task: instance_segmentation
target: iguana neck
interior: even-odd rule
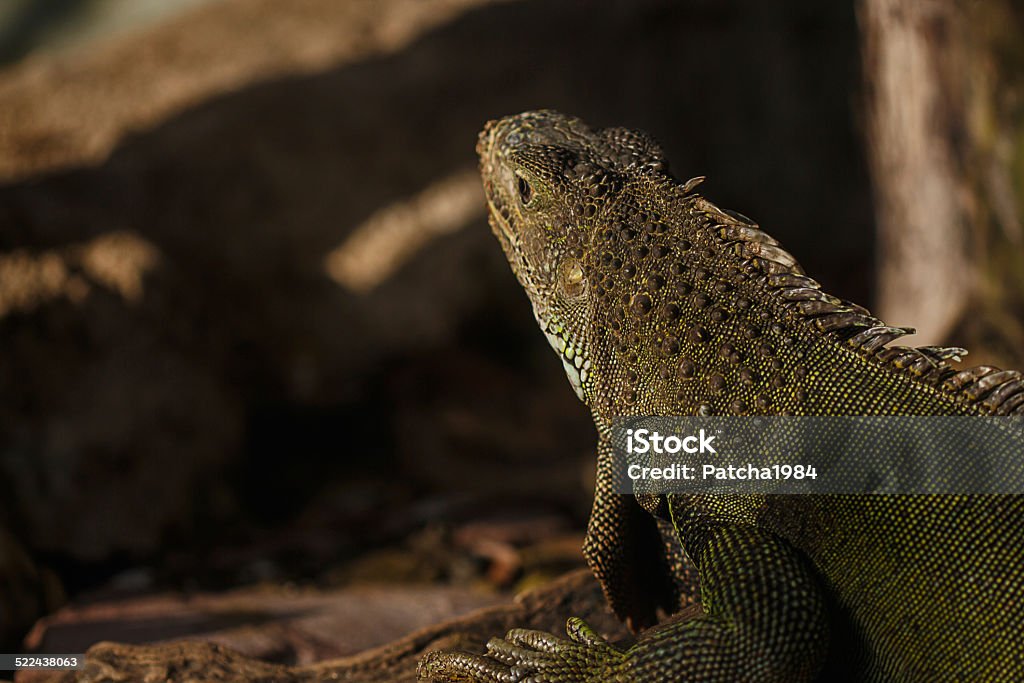
[[[830,295],[804,274],[792,256],[748,219],[720,209],[704,198],[656,183],[643,183],[613,208],[607,227],[594,230],[586,266],[595,300],[587,325],[592,329],[590,383],[585,386],[585,397],[604,420],[630,414],[913,414],[992,412],[959,387],[981,380],[988,370],[971,369],[961,376],[947,364],[965,351],[961,349],[886,347],[886,343],[913,330],[887,326],[860,307]]]

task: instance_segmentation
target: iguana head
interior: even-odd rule
[[[501,243],[512,268],[532,302],[534,314],[553,348],[559,353],[571,382],[582,400],[591,365],[590,356],[594,289],[600,284],[596,273],[586,272],[594,234],[609,224],[620,195],[631,175],[659,173],[666,165],[660,148],[644,134],[620,128],[592,130],[580,120],[551,111],[535,111],[489,122],[481,133],[477,147],[492,229]]]

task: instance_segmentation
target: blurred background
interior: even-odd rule
[[[596,125],[644,128],[662,142],[677,176],[707,175],[703,193],[720,205],[751,215],[833,293],[869,305],[889,323],[918,327],[916,342],[967,345],[971,362],[1024,366],[1024,10],[1013,0],[687,1],[413,0],[5,0],[0,15],[0,651],[80,652],[99,639],[144,643],[189,635],[224,643],[268,660],[293,664],[357,652],[580,566],[595,441],[587,412],[570,390],[488,228],[472,148],[486,120],[542,106],[577,114]],[[333,615],[329,627],[294,618],[296,600]]]

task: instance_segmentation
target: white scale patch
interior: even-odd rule
[[[579,399],[584,400],[583,386],[588,377],[591,362],[578,353],[561,335],[544,329],[544,333],[551,347],[558,353],[569,381]]]

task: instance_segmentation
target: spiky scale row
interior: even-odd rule
[[[740,245],[740,251],[757,268],[767,274],[766,285],[777,292],[782,301],[793,302],[793,309],[804,317],[812,320],[820,331],[848,337],[847,344],[894,371],[905,371],[930,384],[941,385],[947,392],[959,394],[984,412],[999,415],[1024,414],[1024,386],[1020,373],[981,366],[957,372],[947,362],[959,362],[968,350],[958,347],[887,347],[890,342],[915,332],[914,328],[887,326],[860,306],[843,301],[821,290],[819,283],[803,274],[794,257],[783,249],[776,240],[762,231],[749,219],[733,212],[722,210],[704,201],[702,207],[708,216],[718,221],[717,228],[722,239]]]

